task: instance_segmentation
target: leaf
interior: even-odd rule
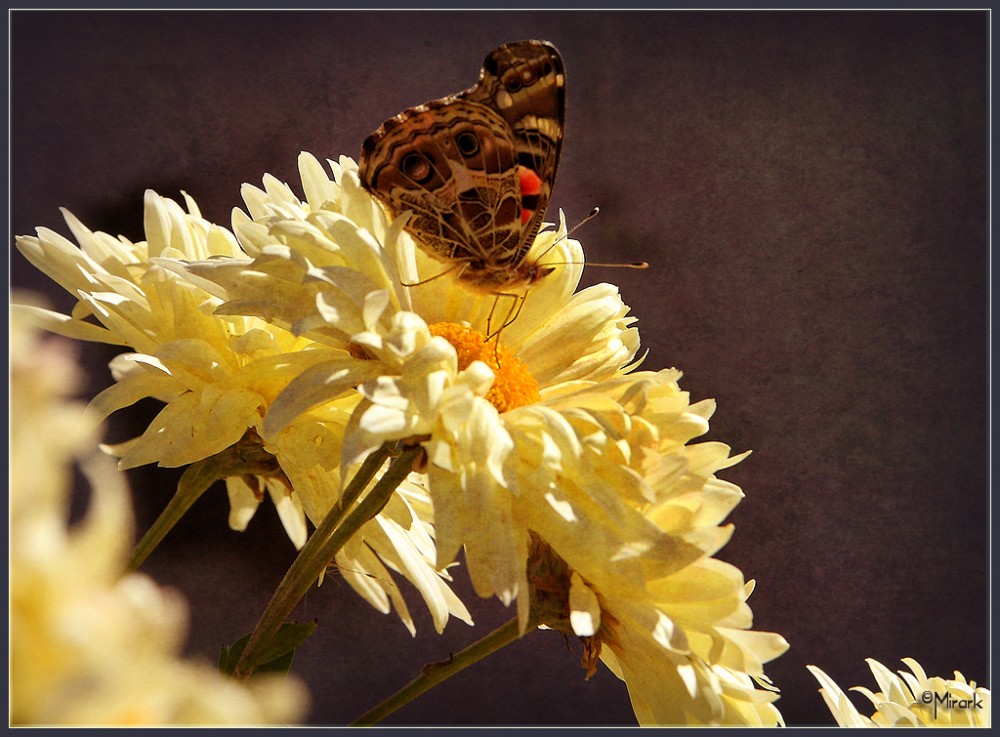
[[[288,622],[283,623],[274,637],[262,650],[256,662],[251,664],[254,673],[286,673],[290,670],[294,655],[295,648],[311,635],[318,623],[314,620],[306,623]],[[252,634],[246,634],[230,646],[222,646],[219,657],[219,670],[224,674],[233,675],[238,662]]]

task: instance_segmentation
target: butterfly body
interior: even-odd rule
[[[384,122],[364,143],[358,172],[364,186],[396,216],[408,211],[413,213],[405,227],[425,253],[453,268],[459,281],[478,292],[501,295],[532,284],[554,269],[529,261],[528,254],[541,224],[554,182],[563,133],[565,82],[561,57],[551,44],[541,41],[526,41],[500,46],[486,57],[478,83],[465,91],[406,110]]]

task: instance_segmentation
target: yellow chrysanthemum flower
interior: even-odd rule
[[[528,257],[559,265],[529,292],[512,322],[503,326],[499,345],[487,338],[509,312],[501,300],[467,291],[413,244],[401,218],[390,223],[381,207],[360,187],[354,162],[342,157],[329,178],[314,158],[304,153],[299,160],[306,200],[301,202],[287,186],[268,176],[263,189],[244,187],[249,214],[234,214],[234,231],[251,258],[185,264],[182,271],[224,301],[217,312],[258,315],[342,354],[334,360],[317,363],[291,382],[270,408],[261,431],[269,443],[279,443],[300,415],[360,395],[344,436],[342,466],[349,469],[386,442],[420,443],[426,454],[425,474],[410,476],[428,489],[433,506],[439,567],[452,563],[462,548],[477,595],[516,603],[523,628],[544,608],[539,597],[545,575],[534,568],[538,550],[550,550],[570,571],[545,589],[563,594],[542,620],[570,618],[573,631],[608,644],[602,652],[628,683],[642,723],[708,722],[778,723],[772,692],[754,689],[751,678],[765,682],[760,665],[788,647],[778,635],[749,632],[748,590],[739,571],[709,558],[728,538],[729,530],[718,525],[742,494],[714,477],[714,471],[738,461],[719,443],[686,444],[707,430],[712,402],[691,403],[678,386],[679,371],[631,372],[640,341],[616,288],[605,283],[576,292],[583,261],[580,243],[566,237],[565,226],[540,232]]]
[[[144,574],[123,574],[132,531],[130,504],[124,478],[110,459],[98,452],[94,418],[68,399],[77,385],[76,367],[62,344],[43,342],[16,320],[11,335],[11,370],[10,627],[11,723],[17,725],[81,724],[98,725],[227,724],[283,723],[305,716],[307,696],[299,681],[271,676],[246,685],[220,674],[211,664],[183,660],[179,657],[187,622],[186,604],[177,593],[160,588]],[[78,462],[93,493],[87,517],[71,529],[67,526],[73,467]]]
[[[71,338],[130,346],[135,352],[118,355],[110,365],[116,382],[93,400],[92,407],[103,417],[149,396],[166,404],[142,436],[112,448],[124,470],[152,462],[165,467],[186,466],[234,448],[261,446],[258,433],[267,409],[292,378],[341,354],[254,316],[214,314],[220,301],[163,265],[179,259],[238,259],[246,256],[231,231],[202,219],[195,202],[185,195],[187,212],[174,201],[146,192],[144,218],[147,241],[135,242],[89,230],[66,210],[63,214],[80,247],[47,228],[39,228],[36,237],[18,237],[17,246],[30,261],[80,300],[70,317],[29,305],[14,306],[44,328]],[[229,524],[235,530],[245,529],[267,490],[292,542],[299,549],[307,538],[306,514],[317,525],[339,497],[342,481],[339,465],[342,434],[359,398],[348,396],[341,402],[330,402],[316,412],[301,414],[278,442],[261,448],[275,459],[274,469],[254,475],[241,470],[225,478],[231,507]],[[411,633],[414,623],[390,569],[411,580],[425,599],[439,632],[452,615],[469,622],[469,613],[447,585],[448,572],[434,568],[434,552],[426,492],[414,487],[398,495],[339,555],[337,561],[350,584],[380,611],[387,612],[392,604]]]
[[[874,659],[866,659],[880,689],[877,693],[861,686],[850,688],[865,696],[876,709],[870,717],[862,715],[841,688],[821,669],[813,665],[806,666],[821,685],[820,692],[840,727],[896,727],[900,726],[991,727],[991,696],[989,688],[978,687],[974,681],[969,681],[958,671],[954,671],[954,678],[928,677],[918,662],[911,658],[905,658],[901,661],[909,667],[910,672],[901,670],[896,674]]]

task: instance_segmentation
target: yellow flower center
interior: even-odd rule
[[[485,335],[471,328],[454,323],[434,323],[429,326],[430,333],[448,340],[456,350],[459,370],[463,370],[476,360],[482,361],[492,369],[495,375],[495,380],[486,397],[501,414],[517,407],[539,402],[540,396],[538,384],[525,365],[507,348],[487,342]]]

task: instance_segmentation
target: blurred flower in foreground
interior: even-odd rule
[[[485,338],[509,313],[503,299],[467,291],[415,246],[401,218],[392,222],[359,183],[354,161],[341,157],[330,179],[313,157],[303,153],[299,161],[306,201],[300,201],[285,184],[266,176],[263,189],[243,188],[250,215],[234,214],[234,231],[251,258],[206,260],[175,267],[223,301],[218,314],[257,315],[341,354],[304,371],[272,402],[261,431],[267,443],[280,443],[299,417],[358,393],[361,397],[346,426],[341,467],[349,469],[386,442],[420,443],[428,461],[410,479],[428,489],[433,507],[439,568],[450,564],[462,548],[477,595],[517,604],[522,629],[532,621],[569,627],[588,642],[588,671],[600,654],[627,682],[641,723],[780,723],[762,665],[788,647],[778,634],[750,632],[749,587],[737,569],[710,558],[728,539],[732,529],[718,526],[743,494],[713,474],[738,461],[722,443],[686,444],[707,431],[713,402],[691,403],[678,386],[679,371],[634,372],[639,338],[616,287],[605,283],[576,292],[584,261],[579,243],[566,237],[565,226],[540,232],[528,260],[545,253],[556,269],[529,291],[514,319],[503,327],[500,346]]]
[[[910,669],[910,673],[900,669],[898,676],[874,659],[866,659],[881,691],[874,693],[867,688],[858,686],[851,689],[865,695],[876,709],[870,718],[862,715],[839,686],[824,672],[816,666],[806,666],[822,686],[820,692],[837,722],[842,727],[950,726],[959,727],[989,727],[991,723],[991,695],[989,689],[976,686],[975,681],[969,681],[958,671],[954,671],[954,679],[927,676],[920,664],[909,657],[902,660]]]
[[[68,398],[77,385],[76,367],[62,340],[43,343],[15,319],[11,335],[10,631],[11,723],[16,725],[75,724],[147,725],[168,724],[255,724],[297,721],[305,715],[307,696],[299,682],[274,675],[252,680],[248,686],[221,675],[212,665],[179,659],[187,622],[186,606],[179,594],[160,588],[144,574],[122,574],[133,531],[128,490],[113,461],[98,452],[94,418]],[[67,523],[75,462],[91,485],[91,501],[85,518],[70,529]]]
[[[247,256],[231,232],[202,218],[194,201],[185,194],[187,212],[175,202],[147,190],[145,197],[144,224],[147,240],[135,242],[88,229],[66,210],[64,216],[80,247],[47,228],[38,228],[38,235],[17,237],[17,246],[30,262],[79,299],[70,317],[30,305],[14,305],[37,325],[70,338],[131,346],[135,352],[118,355],[111,366],[116,383],[98,395],[91,404],[101,418],[150,396],[166,405],[141,436],[110,449],[121,456],[120,469],[152,463],[167,467],[186,466],[235,449],[261,450],[270,467],[261,473],[239,469],[225,475],[231,509],[230,528],[244,530],[266,492],[272,497],[289,538],[299,549],[307,538],[306,515],[317,525],[338,499],[343,481],[339,466],[343,429],[360,398],[350,391],[313,413],[302,413],[276,444],[262,444],[258,432],[268,407],[291,380],[319,362],[334,360],[342,353],[297,336],[258,317],[236,314],[220,316],[212,312],[220,301],[162,265],[178,258],[235,260]],[[336,559],[346,580],[382,613],[394,608],[412,634],[416,629],[392,570],[414,583],[431,611],[436,629],[441,632],[450,615],[471,622],[468,612],[448,586],[448,572],[435,569],[430,507],[426,492],[408,484]]]

